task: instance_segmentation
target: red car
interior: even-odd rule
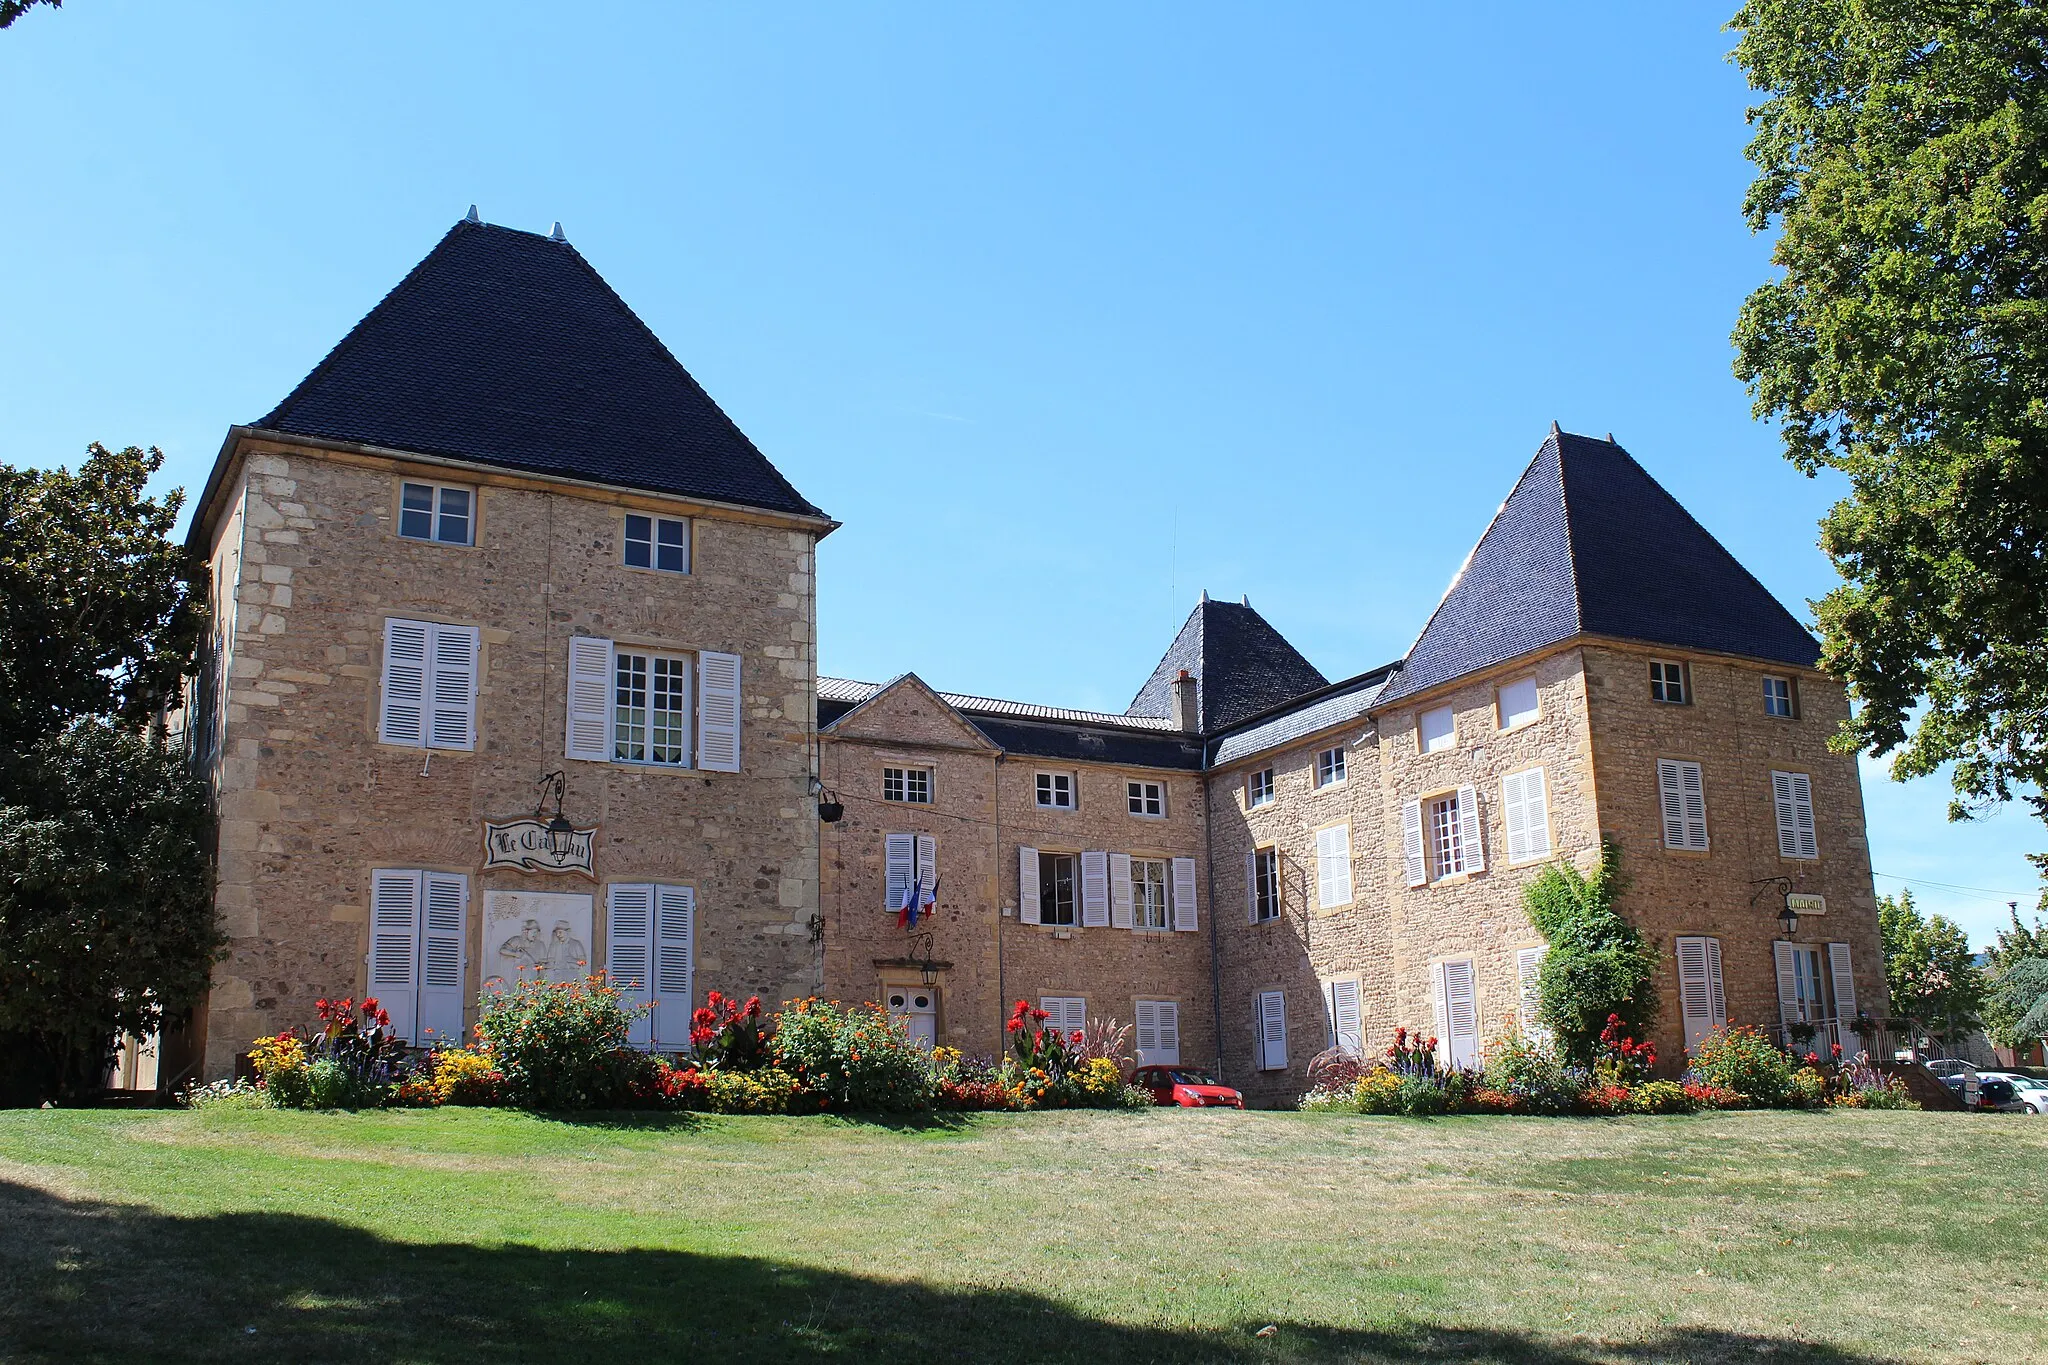
[[[1244,1109],[1242,1093],[1218,1082],[1208,1073],[1192,1068],[1157,1065],[1137,1068],[1131,1075],[1131,1084],[1150,1090],[1158,1105],[1190,1107],[1230,1107]]]

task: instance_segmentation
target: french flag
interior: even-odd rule
[[[920,877],[915,877],[906,889],[899,908],[899,927],[913,928],[920,918],[936,907],[937,878],[930,889],[923,888]]]

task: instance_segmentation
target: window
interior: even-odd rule
[[[1402,809],[1403,847],[1408,886],[1418,887],[1455,874],[1481,872],[1485,867],[1483,840],[1477,794],[1473,787],[1467,786],[1430,800],[1406,802]]]
[[[475,748],[475,709],[480,638],[477,628],[391,618],[386,621],[378,742],[414,747],[470,750]]]
[[[1288,1066],[1287,1026],[1285,997],[1281,991],[1264,991],[1255,996],[1255,1036],[1257,1043],[1258,1069],[1263,1070],[1285,1070]]]
[[[1274,800],[1273,770],[1268,768],[1253,773],[1248,776],[1246,784],[1246,800],[1248,808],[1258,808],[1271,804]]]
[[[1281,885],[1279,871],[1279,854],[1275,847],[1255,850],[1248,858],[1248,898],[1251,922],[1257,923],[1278,920],[1281,910]]]
[[[689,572],[689,524],[688,520],[629,514],[624,517],[624,562],[626,566],[680,573]]]
[[[1689,667],[1682,662],[1654,661],[1650,664],[1651,696],[1653,701],[1672,704],[1690,704]]]
[[[1337,746],[1319,752],[1316,762],[1316,787],[1320,789],[1343,783],[1346,778],[1346,757],[1342,746]]]
[[[1499,728],[1504,730],[1517,728],[1535,722],[1540,716],[1537,682],[1532,677],[1503,685],[1497,692],[1497,714]]]
[[[1764,677],[1763,682],[1764,712],[1770,716],[1789,719],[1796,718],[1796,693],[1792,679],[1781,677]]]
[[[473,493],[471,489],[422,483],[404,482],[400,491],[399,535],[406,538],[469,546],[473,539]]]
[[[1479,1030],[1475,962],[1468,957],[1438,963],[1433,966],[1433,1001],[1438,1037],[1438,1062],[1455,1070],[1469,1068],[1479,1061]]]
[[[376,869],[371,874],[369,988],[391,1016],[393,1034],[424,1047],[440,1040],[459,1044],[464,1038],[464,956],[467,940],[468,878],[461,874],[416,870]]]
[[[1348,823],[1318,830],[1315,835],[1318,881],[1318,906],[1322,909],[1329,909],[1349,904],[1352,899],[1352,871]]]
[[[1076,885],[1077,859],[1073,854],[1039,853],[1039,924],[1070,927],[1076,923]]]
[[[1361,985],[1356,975],[1325,979],[1322,983],[1325,1004],[1328,1014],[1328,1046],[1343,1049],[1355,1057],[1361,1054],[1363,1039]]]
[[[658,1051],[680,1051],[691,1045],[689,1037],[694,967],[694,889],[688,886],[620,883],[607,886],[606,974],[628,1007],[669,1003],[670,1009],[647,1009],[631,1025],[628,1041],[632,1047]]]
[[[1071,1038],[1074,1033],[1086,1031],[1086,997],[1041,997],[1040,1007],[1047,1015],[1043,1027]]]
[[[889,767],[883,767],[882,795],[885,801],[919,804],[930,804],[932,800],[932,774],[930,769]]]
[[[1074,787],[1072,775],[1064,773],[1041,773],[1036,774],[1036,799],[1038,807],[1052,809],[1074,809]]]
[[[1133,904],[1133,924],[1135,928],[1163,930],[1171,929],[1168,883],[1168,862],[1162,859],[1132,858],[1131,865]]]
[[[1455,747],[1455,718],[1453,708],[1441,707],[1424,713],[1419,717],[1418,728],[1419,751],[1426,754],[1448,751]]]
[[[930,835],[906,833],[885,833],[883,843],[884,889],[883,910],[899,915],[908,908],[909,894],[915,889],[919,892],[919,911],[924,914],[935,908],[935,890],[938,880],[936,860],[936,839]]]
[[[1780,988],[1786,1007],[1786,1021],[1815,1023],[1827,1018],[1819,948],[1812,946],[1781,943],[1776,949],[1781,963]]]
[[[1816,1038],[1797,1041],[1786,1034],[1780,1041],[1803,1051],[1818,1044],[1824,1051],[1828,1043],[1839,1043],[1847,1055],[1868,1045],[1853,1030],[1858,1011],[1849,944],[1839,942],[1827,944],[1824,964],[1820,945],[1796,944],[1781,940],[1773,943],[1781,1018],[1787,1023],[1834,1024],[1832,1029],[1823,1027]],[[1832,1009],[1828,988],[1832,987]]]
[[[1140,999],[1135,1002],[1135,1042],[1138,1065],[1179,1065],[1178,1005],[1176,1001]]]
[[[1550,851],[1545,770],[1540,767],[1505,776],[1502,781],[1502,804],[1507,840],[1507,856],[1511,864],[1549,856]]]
[[[1780,855],[1785,858],[1814,859],[1818,857],[1816,834],[1809,775],[1774,771],[1771,775],[1776,812]]]
[[[1657,768],[1665,848],[1688,851],[1708,851],[1709,845],[1704,808],[1702,767],[1696,762],[1660,759]]]
[[[1464,858],[1463,835],[1458,798],[1454,795],[1431,800],[1427,807],[1427,832],[1428,848],[1435,879],[1448,876],[1462,870]]]
[[[1128,781],[1127,786],[1128,813],[1149,818],[1164,818],[1164,785],[1156,782]]]
[[[689,699],[691,664],[687,658],[616,650],[614,654],[614,699],[612,756],[615,761],[680,766],[689,766]]]

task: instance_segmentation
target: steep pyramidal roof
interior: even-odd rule
[[[1416,642],[1381,704],[1584,633],[1720,652],[1805,667],[1817,665],[1819,647],[1808,631],[1618,444],[1554,431],[1521,477]]]
[[[1187,669],[1197,680],[1199,731],[1210,734],[1328,684],[1326,679],[1251,606],[1212,601],[1204,596],[1125,713],[1136,716],[1171,716],[1173,683],[1180,669]]]
[[[283,433],[372,445],[808,516],[824,515],[780,474],[577,251],[565,241],[484,223],[461,221],[257,427]]]

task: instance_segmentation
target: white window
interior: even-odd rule
[[[1165,790],[1162,783],[1143,781],[1128,781],[1127,786],[1127,801],[1130,814],[1150,818],[1164,818]]]
[[[415,870],[375,869],[371,875],[370,939],[368,991],[391,1017],[393,1033],[417,1045],[460,1044],[464,1039],[465,959],[469,881],[463,874]]]
[[[400,491],[399,535],[406,538],[467,546],[473,542],[474,492],[468,488],[403,481]]]
[[[1281,888],[1278,850],[1274,848],[1257,849],[1247,856],[1247,889],[1250,923],[1260,923],[1278,919],[1281,911]]]
[[[1039,807],[1053,809],[1074,809],[1074,780],[1070,773],[1036,773],[1036,802]]]
[[[1727,1018],[1722,976],[1720,943],[1717,937],[1681,936],[1675,940],[1680,1005],[1687,1053],[1691,1053],[1710,1031],[1726,1026]]]
[[[1765,713],[1770,716],[1789,719],[1796,718],[1796,690],[1792,679],[1781,677],[1765,677],[1762,681]]]
[[[1455,747],[1455,713],[1452,707],[1442,707],[1423,713],[1418,719],[1418,743],[1420,753],[1433,753],[1449,751]]]
[[[628,1004],[654,1007],[633,1023],[628,1042],[636,1048],[676,1052],[688,1047],[693,997],[694,951],[694,889],[689,886],[619,882],[606,887],[606,976]]]
[[[1133,928],[1166,930],[1171,928],[1169,896],[1169,863],[1163,859],[1132,858],[1130,867],[1133,902]]]
[[[1138,1065],[1177,1065],[1180,1060],[1179,1050],[1178,1005],[1176,1001],[1158,1000],[1136,1000],[1135,1005],[1135,1041]]]
[[[1071,854],[1045,852],[1038,854],[1038,918],[1033,922],[1056,926],[1073,926],[1076,922],[1076,901],[1077,859]]]
[[[1257,1042],[1258,1070],[1285,1070],[1289,1066],[1285,996],[1281,991],[1264,991],[1255,996],[1255,1035]]]
[[[1467,1069],[1477,1064],[1479,1057],[1479,1030],[1475,964],[1471,958],[1459,958],[1435,964],[1433,968],[1433,999],[1439,1043],[1437,1057],[1440,1064],[1453,1069]]]
[[[1808,774],[1773,771],[1771,775],[1777,821],[1780,857],[1811,860],[1818,857],[1816,831],[1812,804],[1810,780]]]
[[[1650,664],[1651,696],[1653,701],[1671,704],[1689,704],[1691,697],[1688,666],[1684,662],[1654,661]]]
[[[385,621],[383,675],[379,725],[379,742],[414,747],[470,750],[475,748],[475,714],[480,636],[476,628],[390,618]]]
[[[626,566],[678,573],[688,573],[690,554],[690,523],[684,519],[628,514],[624,517],[623,560]]]
[[[1343,783],[1346,779],[1346,755],[1341,745],[1321,751],[1317,756],[1315,785],[1319,789]]]
[[[882,770],[882,794],[885,801],[919,804],[930,804],[932,800],[932,774],[929,768],[902,768],[885,766]]]
[[[1470,786],[1404,808],[1404,832],[1410,885],[1484,870],[1482,838],[1476,791]]]
[[[1352,899],[1352,869],[1348,823],[1317,830],[1315,837],[1318,878],[1318,908],[1328,909],[1349,904]]]
[[[1502,686],[1497,692],[1497,713],[1499,729],[1514,729],[1535,722],[1540,716],[1537,682],[1532,678],[1526,678]]]
[[[1518,1020],[1523,1032],[1536,1037],[1546,1037],[1548,1032],[1540,1023],[1540,975],[1541,965],[1548,951],[1547,944],[1519,949],[1516,956],[1518,996]]]
[[[884,837],[884,911],[899,914],[905,909],[912,889],[918,890],[920,912],[927,910],[935,903],[934,891],[938,878],[936,863],[936,839],[929,835],[905,833],[886,833]]]
[[[1042,1024],[1043,1028],[1056,1031],[1071,1040],[1073,1035],[1086,1029],[1086,997],[1041,997],[1040,1008],[1046,1012],[1048,1017]]]
[[[1323,990],[1329,1025],[1328,1046],[1340,1048],[1354,1055],[1362,1054],[1363,1035],[1361,986],[1357,976],[1342,976],[1323,980]]]
[[[1709,845],[1705,814],[1702,769],[1697,762],[1659,758],[1657,768],[1665,847],[1677,850],[1706,851]]]
[[[1506,831],[1508,861],[1516,863],[1547,857],[1551,848],[1547,814],[1546,770],[1539,767],[1505,776],[1502,781],[1502,806]]]
[[[1828,1018],[1828,1012],[1819,946],[1795,944],[1780,940],[1774,944],[1781,1012],[1785,1023],[1820,1023]]]
[[[622,762],[730,772],[740,771],[740,658],[736,655],[703,650],[693,655],[657,653],[590,636],[573,636],[568,643],[566,754],[569,758],[601,762]]]
[[[1249,774],[1246,783],[1246,802],[1248,808],[1258,808],[1271,804],[1274,799],[1273,769],[1268,768]]]

